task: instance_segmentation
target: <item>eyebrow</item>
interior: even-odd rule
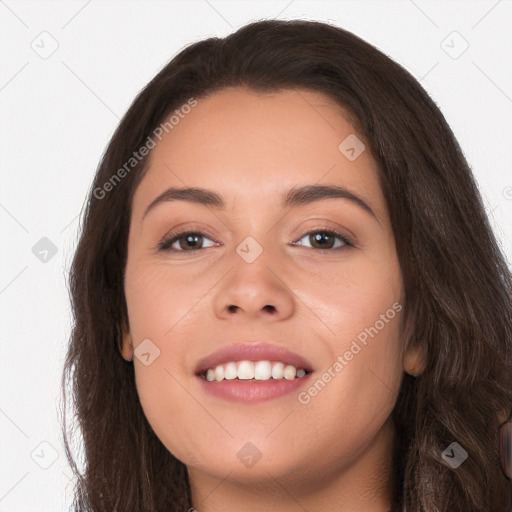
[[[343,187],[332,185],[307,185],[290,189],[282,198],[282,208],[292,208],[301,205],[307,204],[324,199],[339,198],[346,199],[357,205],[377,219],[377,217],[372,208],[362,199],[347,189]],[[196,187],[185,187],[181,188],[171,187],[166,190],[152,201],[148,206],[143,215],[142,219],[153,209],[159,204],[174,201],[186,201],[211,207],[220,210],[225,210],[226,204],[222,196],[212,190]]]

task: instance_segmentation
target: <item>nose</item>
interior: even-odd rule
[[[260,320],[271,321],[286,320],[292,316],[296,307],[296,296],[289,286],[267,261],[263,260],[259,262],[247,263],[243,261],[237,263],[221,283],[214,297],[213,304],[216,314],[219,318],[233,320]]]
[[[266,304],[268,305],[263,306],[262,311],[267,311],[273,315],[273,314],[277,313],[277,310],[275,306],[270,304]],[[229,305],[227,309],[231,313],[237,313],[237,311],[241,310],[241,307],[233,304]]]

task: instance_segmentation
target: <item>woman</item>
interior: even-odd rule
[[[85,472],[79,473],[66,439],[67,456],[78,478],[75,501],[77,511],[231,510],[444,511],[506,511],[511,507],[509,468],[500,466],[499,431],[512,413],[511,276],[489,225],[475,181],[458,144],[439,109],[410,74],[372,46],[343,29],[318,22],[269,20],[252,23],[223,39],[211,38],[184,48],[137,96],[110,142],[91,187],[70,278],[74,324],[62,382],[72,377],[74,405],[85,448]]]

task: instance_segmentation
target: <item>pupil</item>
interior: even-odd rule
[[[332,236],[324,233],[318,233],[314,235],[315,244],[316,242],[320,242],[320,246],[323,247],[327,246],[326,245],[325,243],[321,243],[322,241],[322,239],[328,238],[332,238]],[[328,243],[327,245],[329,245]]]
[[[187,244],[191,243],[193,245],[195,241],[196,244],[197,243],[197,239],[202,237],[199,235],[188,235],[186,238]],[[191,247],[193,248],[195,247]]]

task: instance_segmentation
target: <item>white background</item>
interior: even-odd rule
[[[70,328],[70,315],[65,278],[77,237],[78,217],[102,153],[117,124],[140,89],[185,45],[210,36],[225,36],[246,23],[263,18],[304,18],[330,22],[352,31],[385,52],[416,76],[439,106],[458,139],[478,181],[491,222],[509,260],[512,253],[512,64],[512,1],[435,1],[431,0],[373,1],[242,1],[230,0],[154,1],[93,0],[67,1],[28,1],[0,0],[0,108],[1,172],[0,217],[2,243],[0,279],[1,334],[0,371],[0,512],[66,511],[70,504],[71,472],[65,460],[59,428],[60,381],[63,359]],[[31,250],[43,236],[51,240],[58,252],[46,262],[40,261]],[[50,50],[53,44],[59,46],[53,54],[43,59],[39,53]],[[464,48],[464,39],[470,46],[457,58],[452,58]]]

